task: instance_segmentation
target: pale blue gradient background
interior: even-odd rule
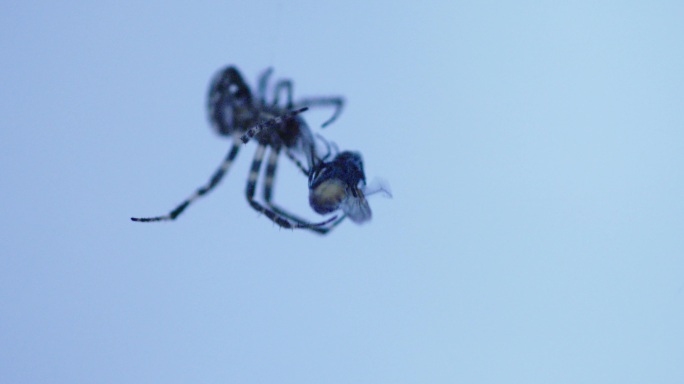
[[[3,2],[0,14],[0,153],[2,184],[0,218],[0,383],[684,383],[684,6],[681,2],[473,2],[450,5],[384,2],[369,4],[344,0],[335,2],[73,2]],[[373,223],[359,227],[348,221],[328,237],[279,229],[249,208],[243,194],[254,145],[245,148],[223,185],[174,223],[146,224],[130,223],[129,216],[163,214],[207,180],[228,149],[229,142],[212,134],[204,110],[207,83],[216,70],[229,62],[238,65],[252,85],[261,69],[273,65],[277,75],[293,78],[297,96],[344,95],[349,102],[340,119],[323,133],[343,148],[363,151],[368,176],[389,180],[395,199],[372,198]],[[277,202],[312,219],[318,218],[307,205],[306,179],[284,160],[276,190]],[[328,115],[318,112],[306,115],[315,129]]]

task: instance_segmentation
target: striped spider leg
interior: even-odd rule
[[[282,79],[275,83],[274,92],[273,105],[279,105],[281,91],[285,92],[286,106],[289,109],[297,109],[307,107],[334,107],[333,115],[327,120],[322,123],[321,127],[325,128],[337,119],[341,113],[345,102],[344,98],[340,96],[307,97],[294,101],[293,96],[293,82],[289,79]],[[258,95],[264,95],[267,89],[268,81],[273,72],[272,68],[268,68],[260,75],[258,90]],[[259,97],[263,100],[263,96]]]

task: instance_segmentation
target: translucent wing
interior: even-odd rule
[[[393,198],[389,184],[386,180],[378,178],[374,178],[367,186],[363,187],[363,191],[366,197],[377,193],[381,193],[384,197],[389,198]]]
[[[340,205],[340,207],[353,222],[360,224],[370,220],[372,216],[372,213],[369,205],[363,193],[360,189],[356,188],[356,198],[351,193],[344,199]]]

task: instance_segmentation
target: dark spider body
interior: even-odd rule
[[[333,115],[324,125],[328,125],[337,118],[343,105],[343,99],[339,97],[321,97],[304,99],[294,102],[292,98],[292,82],[288,80],[280,80],[275,84],[272,101],[267,101],[266,96],[271,69],[264,71],[260,77],[256,97],[235,67],[229,66],[217,73],[210,85],[207,104],[210,123],[219,135],[233,137],[233,144],[226,157],[207,183],[166,215],[148,218],[132,218],[133,221],[146,222],[174,220],[192,203],[212,190],[217,186],[230,167],[241,147],[240,138],[246,144],[245,137],[254,137],[258,144],[251,167],[245,192],[247,200],[252,207],[280,226],[286,228],[306,228],[321,233],[327,232],[322,226],[333,221],[335,217],[320,223],[310,223],[276,206],[272,201],[273,184],[280,152],[284,150],[286,154],[308,176],[308,170],[304,168],[300,159],[303,158],[309,168],[313,165],[315,154],[315,143],[309,128],[299,113],[310,107],[321,106],[332,106],[336,108]],[[267,148],[270,149],[264,180],[263,197],[265,206],[255,200],[256,183]],[[280,106],[279,100],[282,92],[285,92],[285,104]]]
[[[219,135],[228,136],[241,136],[249,132],[250,128],[259,128],[264,123],[285,115],[295,107],[291,99],[291,83],[288,79],[277,83],[273,103],[267,103],[265,95],[268,79],[272,71],[268,70],[261,75],[257,103],[255,101],[251,91],[235,67],[230,66],[217,74],[210,87],[207,107],[211,124]],[[313,137],[307,125],[301,116],[296,115],[271,125],[272,129],[261,130],[253,136],[259,144],[279,150],[283,147],[298,150],[305,153],[310,152],[313,145]],[[282,88],[288,92],[288,99],[285,106],[278,106],[279,93]]]

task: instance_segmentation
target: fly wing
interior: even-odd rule
[[[363,193],[360,189],[356,188],[356,198],[351,193],[340,205],[340,207],[353,222],[360,224],[370,220],[372,216],[371,209]]]
[[[389,198],[393,198],[392,193],[389,184],[386,180],[379,178],[375,178],[366,186],[363,189],[365,195],[368,196],[379,193],[384,197]]]

